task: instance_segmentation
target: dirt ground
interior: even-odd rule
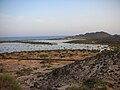
[[[32,87],[34,83],[38,80],[42,79],[43,76],[47,73],[48,73],[57,68],[62,67],[66,65],[74,62],[75,59],[76,60],[82,60],[82,59],[96,55],[98,52],[85,51],[73,50],[75,51],[71,50],[67,51],[63,50],[64,51],[60,50],[62,51],[45,51],[37,52],[39,51],[26,52],[22,52],[8,53],[0,54],[0,72],[3,73],[9,73],[14,76],[15,76],[17,80],[20,84],[23,89],[24,90],[30,90],[30,87]],[[50,60],[52,59],[58,59],[56,60]],[[34,58],[37,59],[39,60],[34,60]],[[43,57],[43,61],[42,59]],[[72,59],[73,61],[71,61]]]

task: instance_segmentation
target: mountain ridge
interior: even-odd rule
[[[73,36],[65,37],[68,38],[86,38],[89,39],[87,38],[92,39],[98,38],[96,39],[100,38],[104,38],[112,36],[112,35],[106,32],[101,31],[99,32],[94,32],[82,34],[77,35]]]

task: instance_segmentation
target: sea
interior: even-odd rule
[[[18,40],[38,40],[51,39],[58,38],[67,37],[65,36],[22,36],[18,37],[0,37],[0,41],[5,41]]]
[[[57,45],[53,45],[41,44],[37,44],[21,43],[7,43],[9,42],[5,43],[0,43],[0,53],[7,53],[14,52],[29,51],[34,51],[38,50],[36,51],[45,50],[54,50],[69,49],[73,49],[71,50],[79,49],[94,50],[98,50],[111,49],[107,46],[109,45],[92,44],[77,44],[63,43],[71,40],[51,40],[55,38],[61,38],[66,36],[36,36],[36,37],[34,36],[30,37],[0,37],[0,40],[3,41],[22,40],[28,40],[34,42],[44,42],[57,43]]]

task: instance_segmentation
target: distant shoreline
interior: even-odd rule
[[[0,37],[0,41],[10,41],[15,40],[13,41],[18,40],[43,40],[50,39],[59,38],[63,38],[67,36],[20,36],[18,37]]]
[[[21,43],[34,44],[42,44],[53,45],[57,45],[57,43],[44,42],[38,42],[26,41],[21,41],[23,40],[19,41],[21,40],[18,40],[14,41],[0,41],[0,43]]]

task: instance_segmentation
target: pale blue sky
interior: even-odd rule
[[[50,35],[48,36],[65,35],[72,35],[89,32],[100,31],[105,31],[112,34],[120,34],[120,0],[0,0],[0,36],[43,36]]]

